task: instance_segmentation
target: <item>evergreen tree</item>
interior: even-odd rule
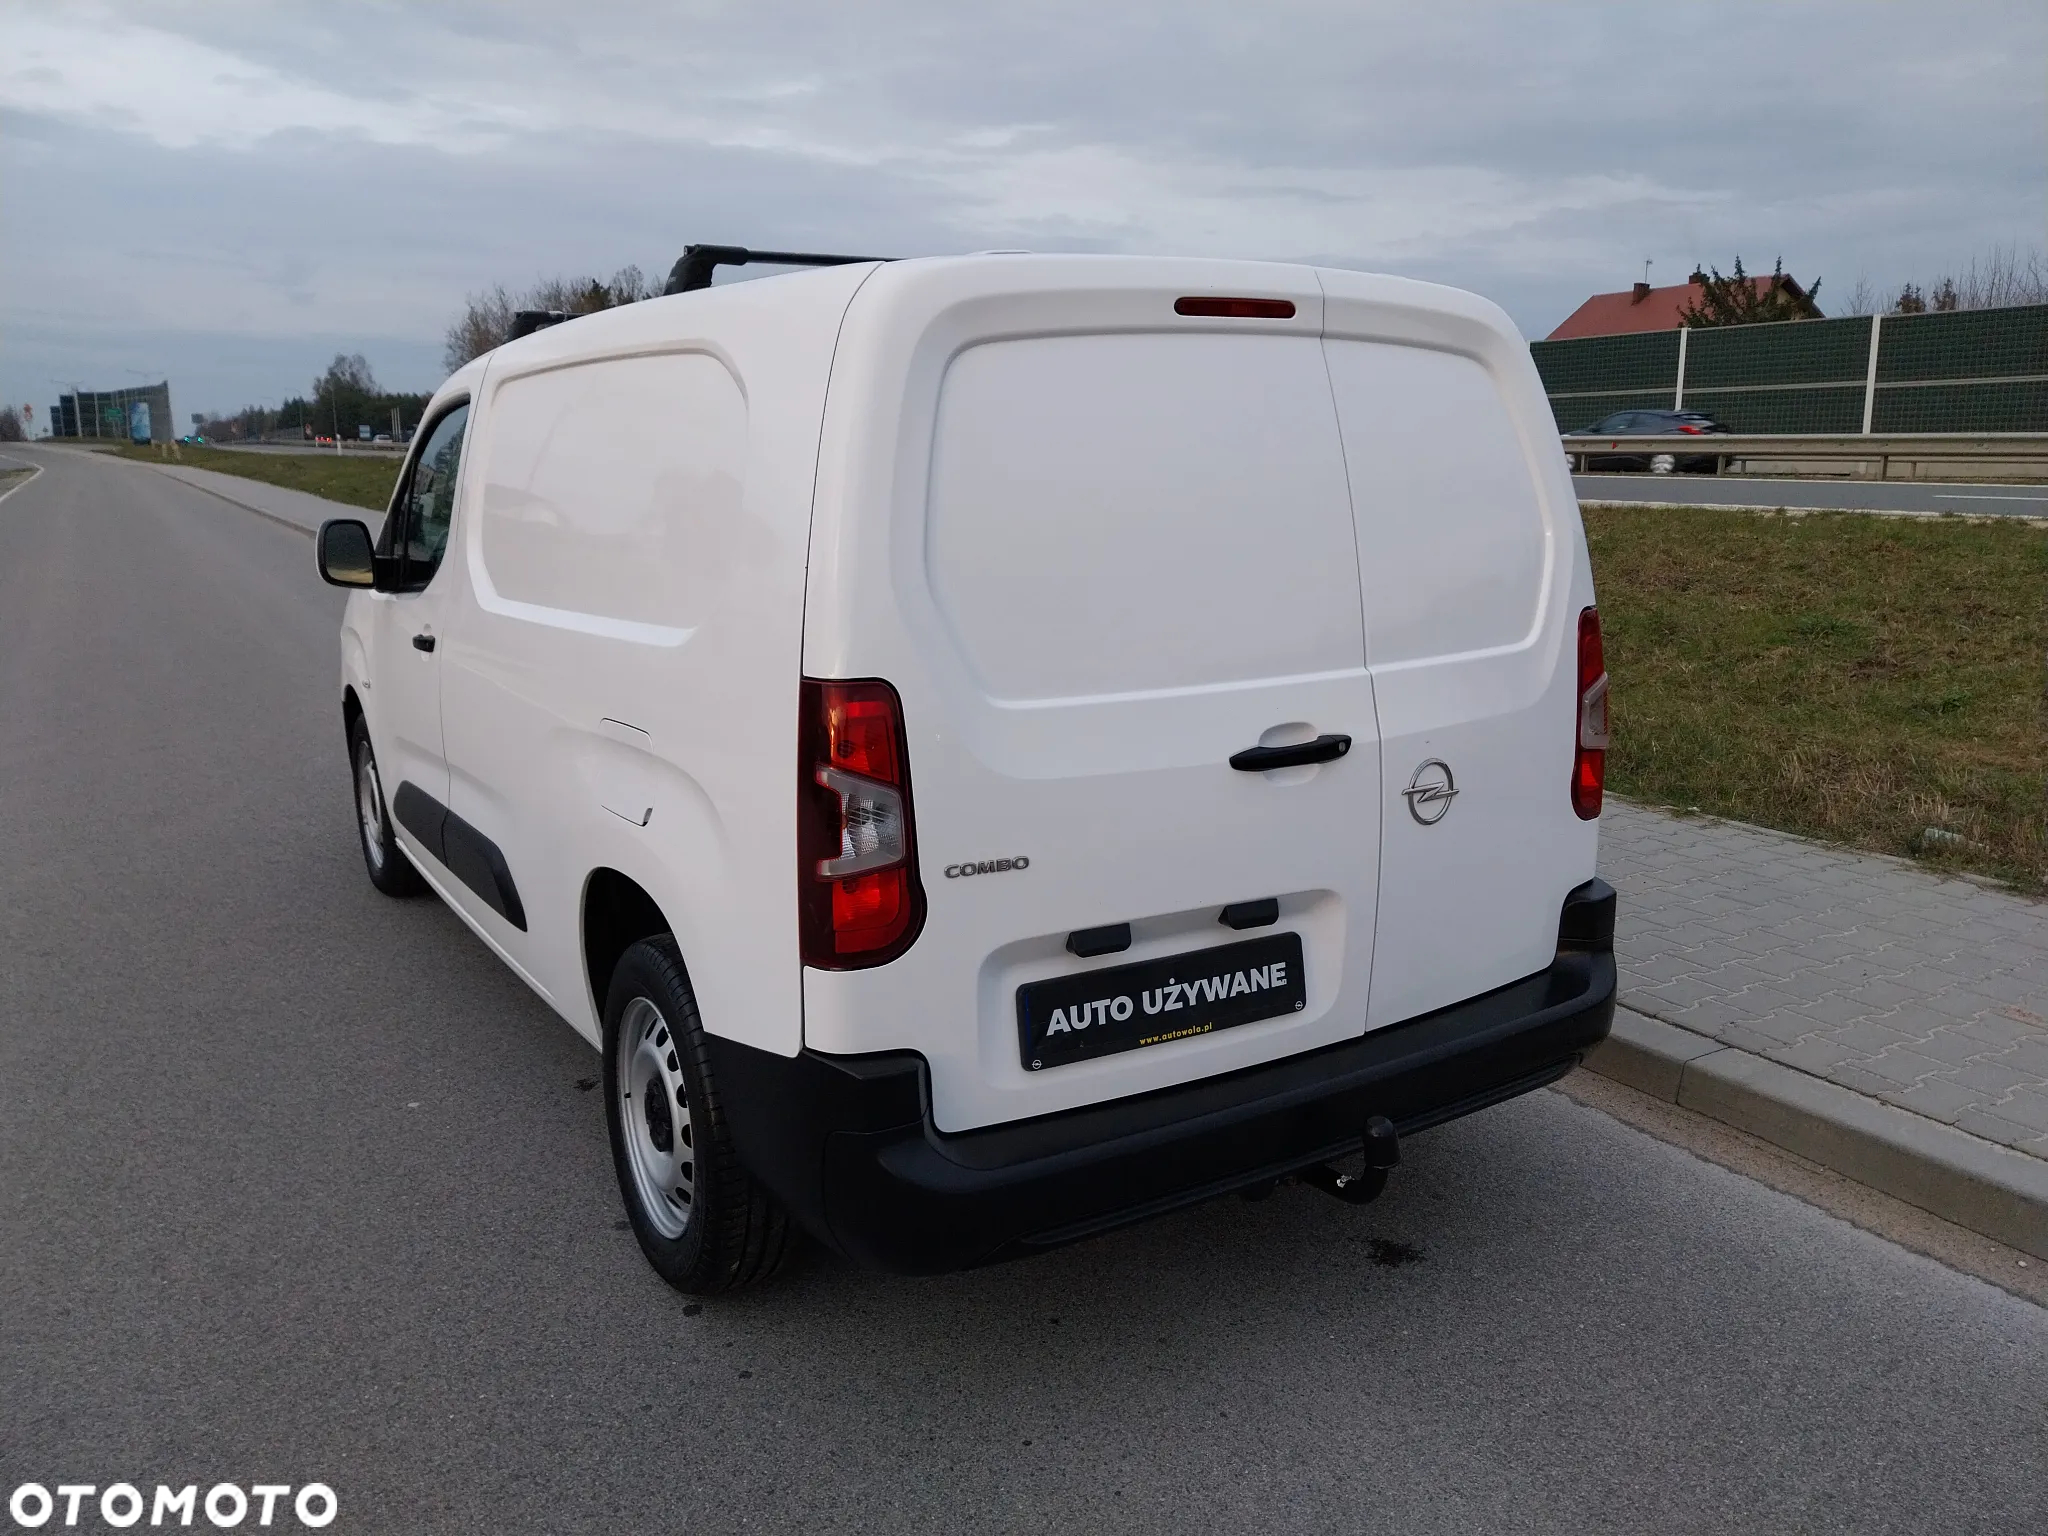
[[[1747,274],[1738,255],[1731,276],[1723,277],[1715,267],[1709,277],[1696,271],[1692,280],[1701,292],[1681,312],[1681,325],[1695,328],[1791,321],[1820,317],[1815,300],[1821,285],[1817,279],[1802,297],[1783,272],[1780,258],[1769,281],[1761,285]]]

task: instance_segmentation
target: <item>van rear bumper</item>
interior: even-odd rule
[[[744,1161],[814,1235],[858,1263],[903,1273],[939,1273],[1056,1246],[1360,1150],[1367,1117],[1384,1114],[1405,1136],[1555,1081],[1609,1032],[1617,977],[1611,952],[1560,951],[1550,969],[1458,1005],[1341,1044],[1221,1077],[1050,1116],[965,1133],[943,1134],[933,1126],[926,1063],[915,1053],[835,1058],[808,1051],[789,1059],[710,1036],[713,1064],[731,1131]]]

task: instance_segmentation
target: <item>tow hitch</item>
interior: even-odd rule
[[[1375,1115],[1367,1120],[1364,1137],[1365,1168],[1357,1175],[1341,1174],[1327,1164],[1318,1164],[1295,1175],[1301,1182],[1353,1205],[1367,1204],[1377,1198],[1385,1188],[1389,1170],[1399,1164],[1398,1142],[1394,1125],[1387,1117]]]

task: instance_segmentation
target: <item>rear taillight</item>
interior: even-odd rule
[[[800,691],[798,832],[800,948],[803,963],[821,969],[850,969],[882,964],[901,955],[917,937],[924,917],[924,896],[917,876],[906,742],[900,703],[893,687],[880,680],[839,682],[805,679]]]
[[[1591,821],[1601,814],[1604,786],[1605,755],[1609,744],[1608,702],[1609,686],[1597,609],[1588,606],[1579,615],[1577,652],[1576,736],[1571,788],[1572,807],[1579,818]]]

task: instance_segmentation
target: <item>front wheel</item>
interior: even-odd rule
[[[367,872],[374,888],[387,895],[400,898],[414,896],[424,889],[423,881],[397,842],[365,721],[359,716],[350,724],[349,737],[359,838]]]
[[[1674,472],[1678,463],[1675,455],[1666,453],[1653,455],[1650,460],[1650,471],[1654,474],[1670,474]]]
[[[608,991],[604,1019],[604,1080],[607,1086],[607,1120],[617,1179],[632,1228],[647,1261],[675,1288],[689,1294],[714,1294],[764,1279],[778,1268],[792,1246],[789,1216],[743,1167],[730,1141],[692,991],[674,940],[662,936],[633,944],[621,957]]]

